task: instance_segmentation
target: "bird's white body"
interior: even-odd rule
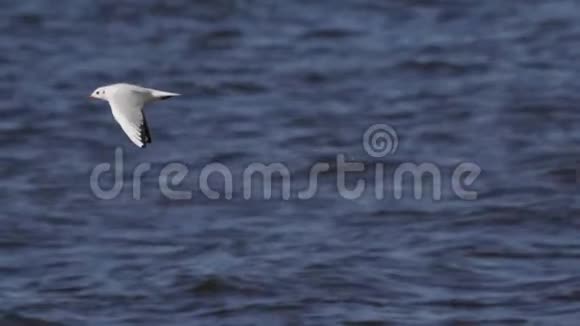
[[[143,110],[145,105],[152,102],[181,95],[174,93],[123,83],[118,83],[97,88],[91,95],[91,97],[107,101],[109,102],[113,116],[132,142],[136,145],[142,148],[146,146],[146,144],[151,142],[151,138],[146,119]]]

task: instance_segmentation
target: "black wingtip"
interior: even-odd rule
[[[144,148],[146,145],[147,144],[152,142],[150,132],[145,117],[143,117],[143,122],[140,129],[140,139],[143,144],[144,145],[140,148]]]

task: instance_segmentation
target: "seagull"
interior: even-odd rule
[[[153,89],[125,83],[118,83],[97,88],[89,97],[93,98],[108,101],[114,118],[132,142],[140,148],[144,148],[146,144],[151,143],[151,136],[143,110],[145,105],[152,102],[166,99],[180,95],[180,94]]]

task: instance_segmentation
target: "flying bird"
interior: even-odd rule
[[[146,104],[161,100],[181,95],[180,94],[153,89],[125,83],[118,83],[97,88],[89,97],[108,101],[114,118],[132,142],[140,148],[144,148],[146,144],[151,143],[151,137],[143,109]]]

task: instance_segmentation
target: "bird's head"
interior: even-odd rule
[[[108,101],[107,92],[108,91],[107,87],[100,87],[93,91],[93,93],[89,96],[92,98]]]

